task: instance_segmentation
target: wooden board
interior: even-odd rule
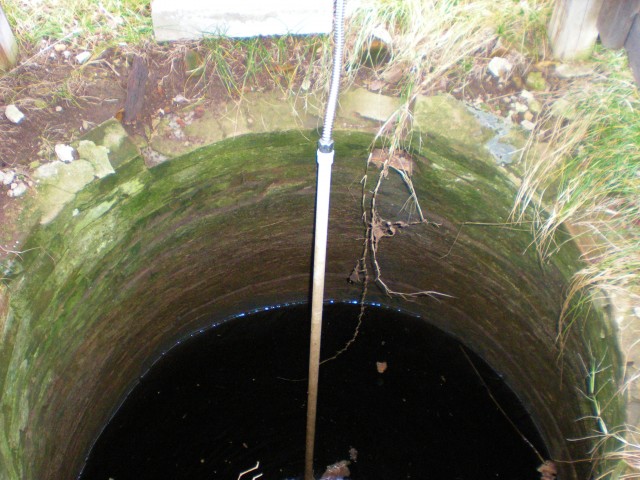
[[[625,47],[627,51],[629,59],[629,64],[633,72],[635,78],[636,84],[640,86],[640,15],[636,15],[635,18],[625,42]]]
[[[132,66],[128,79],[127,88],[127,93],[124,108],[123,122],[127,124],[135,122],[138,118],[142,110],[145,95],[148,72],[148,68],[145,61],[142,57],[135,55]]]
[[[11,69],[17,63],[18,49],[17,43],[16,41],[7,19],[0,4],[0,71],[5,71]]]
[[[640,0],[606,0],[601,9],[597,21],[597,25],[601,41],[604,47],[615,49],[619,49],[623,47],[632,25],[636,14],[640,11]]]
[[[597,22],[598,16],[604,0],[557,0],[549,27],[549,36],[554,55],[560,59],[573,59],[589,56],[598,37]]]

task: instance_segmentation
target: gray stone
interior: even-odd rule
[[[38,167],[33,174],[35,179],[42,185],[51,185],[60,190],[71,193],[76,193],[95,178],[95,171],[91,163],[85,160],[78,160],[67,164],[59,161],[55,161]]]
[[[556,66],[554,72],[556,76],[560,78],[567,79],[588,76],[594,73],[592,66],[581,64],[567,64],[563,63]]]
[[[56,217],[66,204],[74,199],[77,192],[81,190],[95,178],[95,171],[92,165],[88,161],[80,159],[70,163],[65,163],[57,161],[42,165],[35,170],[33,176],[39,182],[38,193],[36,197],[38,209],[41,213],[40,224],[48,224]]]
[[[121,123],[114,119],[109,119],[83,136],[82,140],[89,140],[93,142],[97,145],[102,145],[108,149],[110,163],[116,170],[121,166],[138,157],[140,152],[135,144],[124,129]]]
[[[525,130],[530,131],[534,130],[535,126],[535,123],[532,122],[527,120],[523,120],[520,124]]]
[[[76,55],[75,59],[77,63],[81,65],[85,63],[90,59],[91,55],[91,53],[87,51],[84,51]]]
[[[517,101],[514,105],[514,108],[517,113],[523,113],[528,111],[529,109],[529,107],[525,104],[518,102]]]
[[[56,144],[54,148],[57,158],[61,161],[67,163],[71,163],[74,159],[74,152],[75,152],[74,148],[68,145],[62,144]]]
[[[10,171],[1,172],[0,171],[1,175],[0,177],[2,181],[2,184],[6,186],[10,185],[14,181],[16,174],[14,171],[8,170]]]
[[[94,167],[94,173],[97,178],[102,178],[108,175],[115,173],[115,171],[109,160],[109,150],[102,145],[98,146],[93,142],[88,140],[80,140],[78,147],[78,153],[81,159],[87,160]]]
[[[542,109],[542,106],[538,100],[532,99],[534,100],[530,100],[528,104],[529,110],[530,111],[534,113],[540,113]]]
[[[564,98],[560,98],[554,102],[551,106],[551,111],[554,116],[564,118],[568,120],[572,120],[576,118],[577,112],[574,104],[570,102]]]
[[[488,71],[492,75],[497,78],[503,78],[511,72],[513,66],[507,59],[500,57],[493,57],[489,63],[487,67]]]
[[[528,102],[534,99],[535,98],[534,94],[527,90],[522,90],[520,94],[520,97]]]
[[[17,182],[14,187],[12,184],[12,187],[7,193],[9,197],[19,197],[25,194],[27,190],[27,185],[23,182]]]
[[[541,72],[532,72],[528,74],[525,82],[528,88],[537,91],[542,91],[546,90],[547,86],[546,80],[544,78]]]
[[[361,117],[380,122],[386,122],[391,116],[395,114],[402,104],[402,102],[399,98],[384,95],[366,90],[367,89],[359,88],[343,94],[340,104],[340,115],[349,117],[352,116]]]
[[[16,105],[12,104],[6,106],[5,111],[5,117],[12,123],[16,124],[20,124],[26,118],[24,114],[18,109]]]

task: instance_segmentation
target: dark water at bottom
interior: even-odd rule
[[[260,468],[244,479],[263,472],[263,479],[301,478],[303,472],[306,404],[307,375],[309,321],[308,306],[302,305],[266,311],[231,320],[192,337],[167,352],[139,382],[95,444],[80,480],[238,479],[238,474],[260,462]],[[321,370],[315,468],[318,479],[327,465],[349,458],[349,449],[357,449],[357,461],[351,465],[351,478],[360,480],[433,479],[489,479],[522,480],[539,478],[537,457],[499,411],[456,340],[418,319],[380,308],[368,307],[357,341],[336,360],[323,364]],[[496,374],[469,352],[471,359],[509,417],[544,456],[546,450],[525,410]],[[359,306],[344,304],[325,306],[322,358],[330,357],[345,344],[355,329]],[[376,362],[387,362],[387,371],[379,374]]]

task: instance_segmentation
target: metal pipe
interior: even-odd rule
[[[334,48],[333,65],[330,90],[324,120],[323,133],[319,142],[320,148],[325,148],[332,147],[332,132],[338,97],[345,37],[344,36],[344,17],[346,0],[336,0],[334,24]]]
[[[318,172],[316,210],[314,254],[312,294],[310,351],[309,362],[309,378],[306,435],[305,470],[305,480],[313,480],[313,467],[317,405],[320,355],[324,288],[329,207],[331,168],[333,161],[334,152],[325,153],[318,151]]]
[[[336,0],[336,9],[334,23],[335,42],[332,74],[330,91],[325,114],[323,134],[318,143],[317,158],[318,165],[315,222],[314,253],[312,293],[308,396],[306,435],[305,468],[304,480],[314,480],[313,467],[317,410],[318,386],[322,323],[322,316],[325,276],[327,239],[330,195],[331,170],[334,154],[332,131],[336,111],[344,45],[344,18],[345,0]]]

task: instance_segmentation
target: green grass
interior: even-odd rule
[[[558,246],[554,242],[554,235],[561,225],[570,224],[573,232],[586,247],[584,254],[585,268],[577,273],[567,300],[567,306],[572,295],[585,288],[597,296],[603,291],[624,291],[637,301],[640,297],[640,168],[640,96],[624,60],[624,54],[620,52],[596,52],[593,59],[594,65],[606,72],[584,82],[575,83],[565,94],[566,104],[571,106],[570,119],[555,123],[550,144],[546,145],[541,156],[530,161],[518,201],[521,212],[532,204],[538,213],[534,233],[539,251],[543,257],[553,254]]]
[[[119,42],[136,43],[152,37],[152,30],[149,6],[149,0],[103,0],[99,2],[91,0],[4,0],[3,5],[6,14],[13,26],[15,35],[23,48],[38,46],[41,40],[64,40],[70,42],[77,42],[88,48],[99,46],[110,46]]]

